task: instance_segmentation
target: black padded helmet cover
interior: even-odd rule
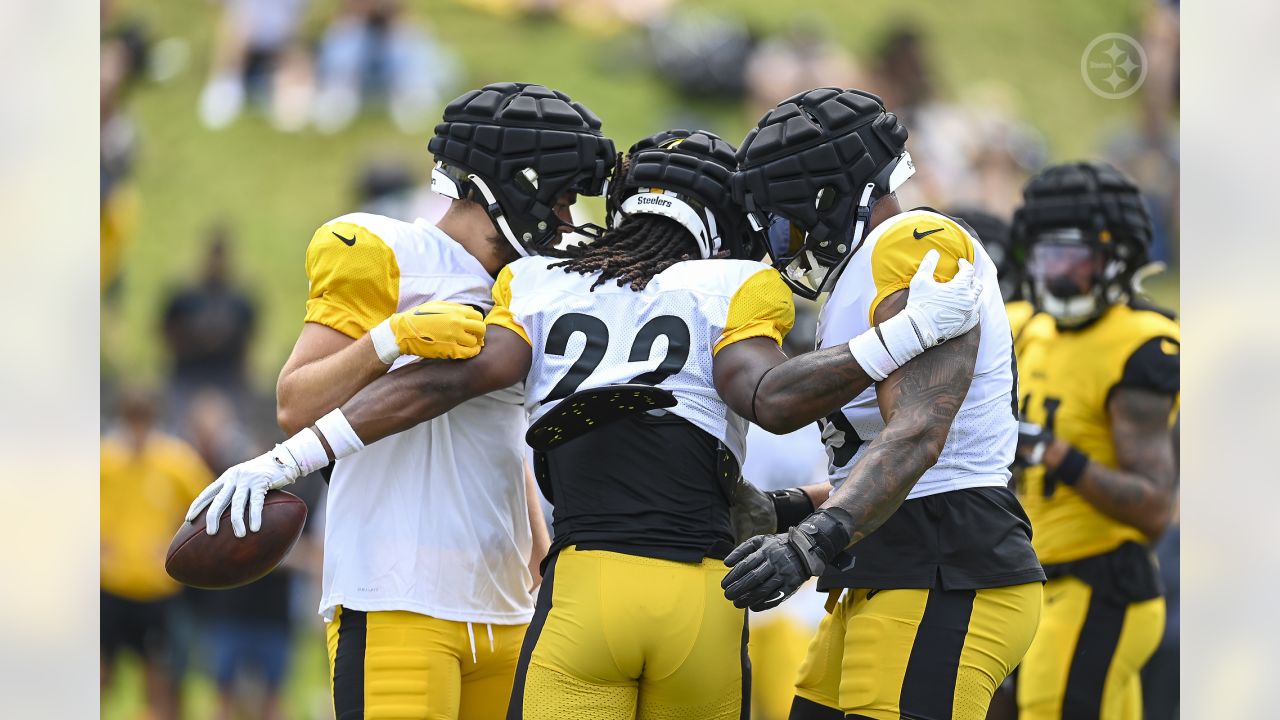
[[[448,104],[428,146],[431,153],[456,182],[470,181],[485,200],[490,217],[501,232],[524,255],[556,242],[561,222],[552,211],[563,192],[599,195],[613,166],[616,153],[612,141],[602,135],[600,119],[586,107],[559,92],[534,83],[496,83],[466,93]],[[439,178],[433,176],[433,188]]]
[[[730,185],[736,165],[735,147],[709,131],[666,130],[639,141],[630,148],[621,173],[610,181],[608,215],[614,221],[622,215],[646,213],[669,217],[683,223],[696,238],[703,258],[711,257],[723,251],[733,258],[758,260],[764,256],[763,236],[750,228],[743,207],[731,198]],[[662,202],[669,198],[676,202]]]
[[[1093,309],[1069,321],[1081,322],[1102,311],[1106,306],[1129,298],[1135,273],[1147,264],[1152,235],[1152,220],[1138,187],[1114,166],[1101,162],[1075,162],[1049,167],[1029,180],[1023,191],[1023,205],[1014,212],[1011,236],[1014,253],[1031,259],[1034,246],[1040,242],[1079,242],[1101,251],[1105,264],[1104,272],[1096,280],[1094,291],[1096,298]],[[1047,299],[1043,288],[1036,288],[1033,278],[1028,278],[1033,299],[1043,307]]]
[[[803,251],[813,256],[803,262],[815,263],[826,271],[820,288],[796,286],[798,268],[789,272],[787,262],[795,257],[773,257],[795,291],[811,298],[831,285],[839,271],[863,238],[853,236],[860,220],[865,233],[871,202],[896,189],[915,169],[904,149],[908,131],[895,115],[886,111],[879,97],[866,92],[833,88],[818,88],[790,97],[768,112],[744,140],[738,152],[739,170],[732,185],[735,199],[742,202],[758,226],[783,218],[803,237]]]

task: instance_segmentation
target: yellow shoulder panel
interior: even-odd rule
[[[493,307],[485,319],[486,325],[494,325],[506,328],[516,333],[528,343],[533,345],[525,329],[515,318],[511,311],[511,284],[513,273],[509,265],[503,267],[499,273],[492,288]]]
[[[377,234],[362,226],[346,222],[333,222],[322,226],[315,232],[308,247],[306,261],[309,290],[305,321],[325,325],[353,338],[358,338],[397,310],[399,296],[400,270],[394,252]]]
[[[868,321],[874,326],[874,312],[879,303],[894,292],[908,288],[911,280],[925,254],[932,249],[937,249],[941,256],[935,272],[935,280],[942,282],[950,280],[958,271],[958,260],[962,257],[972,263],[974,259],[974,247],[968,234],[949,218],[933,213],[891,221],[891,225],[878,239],[873,249],[870,264],[876,295],[869,307]]]
[[[769,337],[780,345],[794,323],[795,314],[792,293],[775,269],[765,268],[751,275],[735,292],[730,301],[725,327],[723,333],[713,347],[713,356],[727,345],[752,337]]]

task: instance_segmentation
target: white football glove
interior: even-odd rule
[[[242,538],[246,536],[245,507],[248,503],[249,515],[248,531],[260,531],[265,496],[269,490],[282,488],[293,483],[299,478],[328,464],[327,454],[313,430],[306,429],[275,447],[269,452],[228,469],[193,501],[186,516],[186,522],[193,522],[207,504],[206,521],[206,533],[214,536],[219,530],[220,516],[227,507],[231,507],[230,517],[234,536]]]
[[[939,283],[933,278],[940,256],[936,249],[931,249],[923,258],[909,285],[908,302],[903,311],[849,341],[850,351],[869,376],[879,382],[907,362],[926,350],[947,340],[964,334],[975,326],[979,319],[978,305],[983,283],[977,278],[973,265],[963,258],[958,261],[959,270],[949,282]]]

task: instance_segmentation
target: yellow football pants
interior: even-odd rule
[[[946,591],[935,589],[848,590],[822,622],[801,670],[791,717],[795,720],[820,720],[852,718],[876,720],[984,720],[995,689],[1018,664],[1033,640],[1040,612],[1042,584],[1037,582],[1008,587]]]
[[[449,621],[404,611],[356,611],[339,607],[326,629],[336,720],[493,720],[505,714],[526,625],[488,625]]]
[[[1046,586],[1039,630],[1019,670],[1016,684],[1020,720],[1142,720],[1141,670],[1158,646],[1165,623],[1165,602],[1162,597],[1126,605],[1095,595],[1089,585],[1074,577],[1066,576],[1051,580]]]
[[[683,563],[611,552],[568,548],[558,553],[545,573],[535,616],[524,643],[508,720],[559,720],[568,718],[598,720],[745,720],[744,698],[749,697],[745,613],[726,600],[719,583],[728,570],[721,560],[706,559],[699,563]]]

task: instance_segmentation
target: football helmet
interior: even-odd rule
[[[914,174],[915,167],[905,149],[907,130],[894,114],[886,111],[880,97],[861,91],[826,87],[814,89],[789,98],[767,113],[747,136],[737,153],[739,169],[732,184],[734,198],[745,206],[754,228],[767,234],[766,248],[784,279],[798,295],[812,300],[831,289],[847,261],[860,245],[868,229],[872,205],[882,196],[892,193]]]
[[[562,194],[600,195],[614,163],[615,149],[612,141],[602,135],[599,117],[564,94],[540,85],[509,82],[493,84],[469,92],[449,103],[428,147],[437,162],[432,174],[432,190],[455,199],[473,199],[483,206],[496,227],[522,257],[555,243],[565,222],[555,215],[556,203]],[[602,229],[590,224],[573,228],[587,235],[597,236]]]
[[[709,131],[668,130],[646,138],[633,145],[611,181],[607,202],[607,213],[615,227],[627,215],[652,214],[667,217],[681,223],[695,238],[701,258],[706,259],[726,251],[731,258],[760,260],[765,254],[763,233],[752,228],[741,205],[733,201],[728,188],[736,166],[735,147]]]
[[[1115,167],[1101,162],[1077,162],[1050,167],[1030,179],[1023,190],[1024,204],[1015,211],[1012,233],[1015,252],[1025,256],[1028,292],[1037,308],[1053,316],[1061,327],[1078,327],[1101,315],[1110,305],[1129,300],[1134,291],[1134,275],[1147,264],[1153,223],[1136,185]]]

